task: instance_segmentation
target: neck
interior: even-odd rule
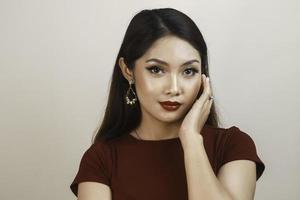
[[[158,140],[169,139],[178,137],[178,133],[180,126],[177,125],[179,124],[164,124],[160,126],[156,125],[156,127],[152,122],[151,124],[141,123],[141,125],[137,127],[134,131],[134,135],[139,139],[146,140]]]
[[[168,123],[152,120],[145,120],[145,117],[144,120],[142,120],[140,125],[133,131],[132,135],[133,135],[139,139],[148,140],[158,140],[169,139],[178,137],[178,134],[181,123],[181,121],[178,122]]]

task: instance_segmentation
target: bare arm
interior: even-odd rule
[[[78,200],[100,200],[98,199],[105,200],[110,200],[112,199],[111,195],[111,191],[109,187],[106,185],[101,183],[95,182],[80,182],[78,188]]]
[[[189,200],[197,200],[201,199],[212,200],[250,200],[254,198],[256,179],[255,163],[253,161],[245,160],[240,160],[229,162],[222,166],[220,170],[217,178],[214,173],[209,162],[206,152],[204,147],[202,137],[198,140],[196,139],[184,148],[184,157],[186,173],[187,177],[188,191]]]

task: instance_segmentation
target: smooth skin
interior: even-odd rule
[[[185,66],[181,66],[185,61],[193,59],[201,60],[198,52],[187,42],[175,37],[169,37],[167,36],[156,41],[152,47],[140,58],[136,62],[136,66],[134,74],[127,68],[122,57],[118,62],[124,76],[128,81],[135,78],[136,82],[135,84],[138,98],[142,107],[143,120],[141,125],[137,130],[142,139],[152,139],[156,140],[167,138],[179,137],[184,148],[188,149],[196,141],[202,140],[201,131],[208,117],[212,103],[209,99],[211,92],[210,85],[204,74],[201,75],[200,63],[195,63]],[[256,179],[256,170],[254,161],[244,160],[236,160],[225,164],[220,169],[217,178],[234,200],[249,200],[254,198]],[[107,200],[111,200],[111,190],[107,185],[95,182],[83,182],[79,184],[78,195],[78,200],[94,200],[98,199]],[[158,100],[179,100],[184,104],[177,112],[171,113],[166,113],[159,105]],[[166,61],[170,65],[165,65],[155,62],[151,62],[146,64],[146,60],[154,57]],[[199,70],[199,74],[191,77],[188,68],[191,66]],[[158,73],[146,69],[151,64],[162,68]],[[200,98],[196,99],[196,96],[202,84],[204,88]],[[153,132],[145,131],[143,130],[153,130]]]
[[[227,163],[222,166],[219,171],[217,177],[219,181],[218,186],[220,182],[222,186],[226,191],[230,195],[224,195],[224,199],[237,200],[253,200],[254,198],[256,186],[256,167],[255,162],[248,160],[236,160]],[[198,100],[194,103],[191,109],[185,117],[182,123],[180,128],[179,135],[184,150],[192,152],[196,148],[201,144],[203,145],[203,138],[201,134],[201,131],[208,117],[213,100],[209,100],[209,96],[212,95],[210,86],[208,77],[207,79],[203,73],[203,80],[204,90],[202,94]],[[193,186],[197,184],[191,184],[193,188],[192,191],[196,193],[199,188]],[[198,199],[198,195],[196,194],[194,199]],[[193,176],[197,176],[194,173]]]
[[[96,182],[80,182],[78,188],[78,200],[111,200],[112,198],[111,190],[110,187],[105,184],[100,183]]]
[[[190,144],[187,143],[195,141],[193,140],[195,139],[199,139],[203,140],[203,138],[201,134],[200,134],[202,129],[204,125],[207,120],[213,100],[208,98],[213,95],[212,94],[211,89],[209,82],[209,78],[206,77],[205,74],[202,74],[202,79],[204,88],[203,92],[200,97],[196,100],[192,107],[187,114],[184,119],[180,127],[179,132],[179,137],[183,146],[183,149]]]
[[[135,66],[132,70],[127,67],[122,56],[118,61],[124,77],[129,81],[135,79],[134,85],[139,103],[141,108],[142,116],[142,121],[136,129],[140,137],[144,140],[160,140],[178,137],[179,129],[184,117],[191,108],[196,99],[202,83],[201,70],[201,59],[199,53],[190,43],[175,36],[166,36],[155,41],[149,49],[139,58],[135,62]],[[160,104],[163,101],[177,101],[182,104],[179,109],[173,112],[166,111]],[[135,135],[133,130],[133,137]]]
[[[256,167],[254,161],[244,160],[238,160],[229,162],[222,166],[219,171],[217,178],[227,191],[230,195],[232,200],[253,200],[255,192],[256,184]],[[194,103],[192,108],[186,116],[182,124],[181,128],[180,137],[181,141],[189,142],[196,141],[200,138],[202,139],[201,134],[192,134],[198,132],[189,131],[192,126],[194,130],[201,130],[203,126],[204,122],[207,118],[212,102],[212,100],[208,100],[209,95],[211,95],[210,91],[209,82],[206,78],[204,74],[203,77],[205,88],[203,93],[199,99]],[[99,183],[93,182],[83,182],[79,184],[78,196],[78,200],[96,200],[100,199],[107,200],[111,200],[111,190],[107,185]],[[203,114],[197,115],[201,112]],[[182,143],[188,145],[190,144],[184,143]],[[197,112],[198,109],[200,112]]]
[[[255,192],[256,184],[256,167],[254,161],[244,160],[238,160],[229,162],[222,166],[220,170],[217,177],[220,182],[231,196],[232,200],[253,200]],[[186,116],[182,124],[181,128],[180,137],[181,141],[190,142],[195,141],[193,137],[197,138],[202,138],[201,134],[192,134],[197,132],[189,131],[192,126],[194,130],[201,130],[203,126],[204,122],[207,118],[212,102],[212,100],[208,100],[209,95],[211,95],[210,91],[209,82],[203,74],[203,81],[205,86],[204,91],[200,98],[193,104],[193,107]],[[111,192],[110,188],[106,185],[101,183],[93,182],[83,182],[79,184],[78,195],[78,200],[96,200],[100,199],[105,200],[111,200]],[[199,109],[202,114],[197,115]],[[187,145],[187,143],[183,143]]]

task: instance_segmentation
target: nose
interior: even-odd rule
[[[180,93],[179,87],[178,80],[176,75],[172,75],[171,78],[170,85],[171,83],[169,90],[168,89],[167,94],[171,94],[172,96],[177,95]]]

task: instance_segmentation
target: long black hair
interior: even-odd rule
[[[185,14],[173,8],[157,8],[159,9],[142,10],[133,17],[129,24],[115,62],[112,77],[110,81],[110,87],[107,105],[105,111],[103,120],[101,126],[97,131],[92,143],[96,140],[105,139],[110,139],[118,137],[124,134],[128,134],[140,124],[141,120],[141,111],[139,101],[136,102],[134,106],[126,104],[125,97],[129,86],[128,82],[123,75],[119,65],[119,60],[122,56],[126,65],[131,71],[135,66],[135,61],[143,55],[151,46],[158,39],[169,35],[176,36],[188,42],[199,52],[201,60],[201,71],[209,78],[207,47],[202,35],[195,23]],[[213,101],[208,119],[205,124],[215,127],[219,127],[219,122],[214,103]],[[199,90],[198,96],[202,94],[203,88]]]

